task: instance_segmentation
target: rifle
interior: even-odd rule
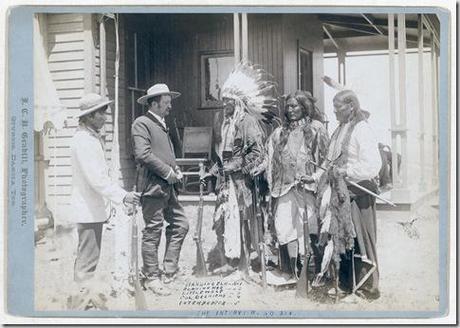
[[[133,286],[134,284],[135,298],[135,304],[136,310],[145,310],[147,309],[145,296],[140,281],[139,277],[138,254],[138,234],[137,211],[137,205],[133,203],[132,214],[132,229],[131,246],[132,250],[131,255],[131,266],[132,270],[131,279]],[[136,190],[136,185],[133,188],[134,193]]]
[[[310,254],[310,248],[308,243],[310,236],[309,237],[308,220],[308,216],[307,205],[305,205],[304,210],[303,222],[304,248],[304,259],[302,268],[299,279],[296,286],[296,297],[300,297],[304,298],[308,297],[308,286],[309,282],[308,273],[308,267],[311,255]]]
[[[392,206],[393,207],[397,207],[397,205],[386,199],[373,192],[362,186],[357,183],[354,182],[349,179],[345,178],[345,181],[349,184],[357,188],[374,197]],[[323,170],[323,171],[327,171],[327,169],[322,166],[311,160],[309,160],[310,163],[319,168]]]
[[[201,182],[199,185],[199,193],[200,191],[199,200],[198,217],[194,236],[193,238],[196,244],[197,250],[196,254],[196,258],[195,275],[199,277],[207,276],[207,271],[204,254],[202,246],[201,233],[202,229],[203,213],[203,206],[204,202],[203,197],[204,187]],[[203,162],[199,162],[199,167],[200,181],[204,174],[204,166]]]
[[[255,201],[253,203],[255,218],[256,222],[255,233],[255,238],[258,244],[258,254],[261,266],[262,280],[262,285],[264,289],[267,287],[267,281],[265,259],[265,248],[263,236],[264,236],[263,231],[263,218],[261,214],[260,208],[259,193],[259,177],[256,176],[254,179],[254,197]]]

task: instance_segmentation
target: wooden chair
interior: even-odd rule
[[[199,188],[200,182],[199,173],[200,165],[202,164],[206,166],[211,160],[212,143],[212,127],[185,127],[183,133],[183,138],[182,157],[176,161],[184,173],[184,182],[182,192],[188,194],[199,194]]]

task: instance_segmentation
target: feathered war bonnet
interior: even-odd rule
[[[264,70],[253,65],[247,62],[240,62],[230,74],[224,83],[222,89],[222,98],[229,98],[235,100],[235,117],[241,115],[244,111],[256,118],[259,122],[271,125],[275,122],[279,122],[279,107],[277,87],[276,82],[272,81],[272,76]]]

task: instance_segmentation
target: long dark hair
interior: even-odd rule
[[[317,120],[324,123],[324,115],[315,104],[317,100],[309,91],[297,90],[294,92],[292,92],[286,96],[286,103],[293,98],[300,104],[303,109],[306,116],[313,120]],[[288,121],[287,116],[287,111],[285,111],[286,120]]]
[[[309,122],[303,126],[304,141],[307,145],[311,143],[315,133],[310,123],[313,120],[317,120],[323,122],[324,118],[320,110],[315,105],[317,99],[308,91],[298,90],[287,95],[285,99],[285,105],[290,99],[294,98],[300,105],[305,115],[305,119]],[[285,109],[285,120],[281,128],[278,145],[275,145],[272,164],[274,169],[273,179],[282,179],[283,169],[281,164],[282,160],[282,153],[288,141],[291,131],[290,126],[290,122],[287,116],[287,112]]]
[[[290,93],[286,96],[285,103],[287,104],[288,101],[293,98],[299,103],[302,108],[305,115],[305,119],[310,120],[317,120],[323,122],[324,118],[321,112],[315,105],[317,99],[308,91],[299,90]],[[287,112],[285,109],[285,120],[282,126],[282,131],[281,129],[280,136],[279,149],[276,149],[281,152],[287,142],[290,132],[289,126],[290,122],[287,116]],[[310,132],[310,129],[304,129],[304,133],[308,134]],[[304,136],[308,139],[308,135]]]

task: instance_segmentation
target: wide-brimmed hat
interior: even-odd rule
[[[147,104],[147,100],[153,97],[161,95],[170,95],[172,99],[179,97],[181,93],[173,91],[170,91],[167,85],[162,83],[159,83],[154,85],[147,90],[147,94],[141,97],[137,100],[138,103],[143,105]]]
[[[94,93],[90,93],[85,95],[81,98],[79,105],[80,109],[80,113],[79,113],[75,116],[78,118],[93,112],[99,109],[112,103],[113,101],[114,100],[105,99],[99,95]]]

